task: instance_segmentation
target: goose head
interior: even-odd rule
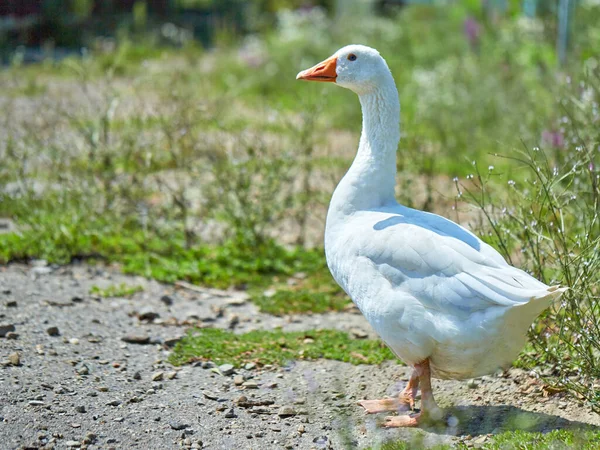
[[[299,72],[296,79],[314,81],[333,82],[342,87],[347,88],[360,95],[367,93],[390,79],[391,73],[385,61],[376,49],[361,45],[349,45],[342,48],[330,57],[309,69]]]

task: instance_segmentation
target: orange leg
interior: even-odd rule
[[[431,386],[431,378],[430,374],[429,361],[426,360],[421,363],[415,365],[415,370],[418,374],[421,388],[421,409],[418,414],[399,416],[389,416],[385,418],[384,427],[416,427],[428,420],[437,420],[442,417],[442,413],[440,409],[437,405],[433,397]]]
[[[376,400],[362,400],[357,403],[365,409],[366,413],[371,414],[393,411],[404,411],[410,409],[414,409],[414,402],[417,394],[419,383],[419,376],[417,370],[414,370],[405,389],[400,393],[398,399],[388,398]]]

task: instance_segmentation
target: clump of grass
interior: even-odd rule
[[[546,450],[552,448],[587,450],[597,449],[600,444],[600,431],[554,430],[547,433],[517,431],[508,431],[492,437],[478,447],[484,450],[518,450],[522,449],[533,450]],[[465,450],[473,446],[466,443],[461,442],[450,445],[444,445],[424,446],[422,438],[411,441],[403,441],[387,442],[380,446],[371,449],[376,450],[416,450],[420,449],[439,450],[449,450],[454,449]]]
[[[285,314],[302,313],[322,313],[330,311],[341,311],[349,305],[349,299],[333,279],[324,263],[309,275],[303,274],[301,278],[295,277],[290,278],[287,283],[280,283],[273,286],[268,290],[257,290],[251,297],[252,301],[257,305],[262,312],[280,316]]]
[[[396,359],[394,355],[381,341],[352,339],[346,332],[331,330],[316,330],[301,332],[265,331],[253,331],[241,334],[219,329],[205,328],[190,331],[175,347],[169,359],[172,364],[179,365],[198,360],[210,360],[218,364],[229,363],[240,366],[248,362],[254,362],[261,365],[269,364],[281,366],[292,360],[313,360],[321,358],[343,361],[355,364],[378,364],[386,360]]]
[[[99,296],[104,298],[113,297],[127,297],[131,296],[136,293],[144,290],[143,286],[137,285],[131,286],[124,283],[119,284],[112,284],[105,288],[101,288],[95,285],[91,287],[89,294]]]

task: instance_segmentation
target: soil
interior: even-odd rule
[[[417,440],[425,444],[463,442],[478,448],[495,433],[518,428],[541,431],[563,428],[600,426],[600,417],[570,397],[547,390],[534,375],[518,369],[466,382],[433,380],[434,392],[447,417],[439,424],[423,429],[390,430],[379,427],[385,414],[366,416],[355,402],[360,399],[384,397],[400,391],[408,379],[409,369],[394,360],[378,366],[354,365],[335,361],[300,361],[283,368],[269,367],[238,369],[226,376],[208,362],[174,367],[166,361],[174,343],[192,325],[222,327],[241,332],[256,328],[294,330],[321,328],[337,328],[374,337],[366,321],[355,311],[319,315],[271,316],[260,313],[242,292],[183,288],[120,274],[116,269],[82,264],[53,268],[39,261],[29,265],[14,264],[0,268],[0,336],[0,388],[0,449],[44,448],[135,449],[205,448],[210,449],[277,449],[364,448],[392,439]],[[122,283],[144,286],[144,290],[128,298],[99,298],[89,294],[92,286],[104,287]]]

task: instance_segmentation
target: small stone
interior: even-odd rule
[[[302,405],[306,403],[306,398],[304,397],[299,397],[294,400],[294,404]]]
[[[79,447],[81,446],[80,442],[76,441],[66,441],[65,445],[70,448]]]
[[[48,335],[53,336],[59,336],[60,334],[58,327],[54,326],[48,327],[46,331]]]
[[[177,376],[177,372],[175,371],[169,371],[171,372],[166,372],[165,376],[168,380],[172,380],[176,378]]]
[[[151,376],[152,381],[162,381],[164,377],[164,372],[160,371],[159,371],[155,373]]]
[[[153,311],[147,311],[143,312],[138,315],[138,320],[143,321],[152,322],[160,317],[161,316],[157,313]]]
[[[234,384],[237,386],[241,386],[244,382],[244,377],[241,375],[235,375],[233,379]]]
[[[80,428],[81,426],[81,424],[77,423],[73,423],[71,424],[72,428]]]
[[[121,338],[122,341],[133,344],[142,345],[146,345],[150,343],[150,339],[149,336],[145,335],[126,335]]]
[[[233,418],[237,417],[234,411],[234,408],[230,408],[226,414],[225,413],[225,418]]]
[[[0,324],[0,337],[4,337],[10,332],[14,332],[15,330],[15,326],[12,324]]]
[[[368,337],[368,333],[367,333],[363,330],[359,328],[352,328],[350,331],[353,336],[358,339],[365,339]]]
[[[287,417],[291,417],[296,415],[296,412],[294,408],[290,406],[284,406],[280,408],[278,412],[278,416],[283,418]]]
[[[124,421],[124,418],[122,417],[117,417],[113,420],[116,422],[121,423]]]
[[[84,364],[81,367],[76,370],[76,372],[80,375],[89,375],[90,371],[88,366]]]
[[[137,371],[133,374],[132,378],[136,380],[141,380],[142,376],[141,378],[141,373],[138,371]]]
[[[6,303],[6,307],[13,308],[18,306],[17,302],[15,301],[9,301]]]
[[[121,403],[121,401],[117,400],[113,400],[106,403],[107,406],[119,406]]]
[[[168,295],[163,295],[160,299],[161,302],[163,303],[167,306],[171,306],[174,302],[172,297]]]
[[[78,296],[73,296],[71,299],[72,302],[75,303],[79,303],[83,302],[83,298]]]
[[[223,375],[227,376],[233,374],[234,370],[234,366],[231,364],[224,364],[219,366],[219,370]]]
[[[306,432],[306,429],[304,424],[302,424],[298,426],[297,430],[299,434],[302,434]]]
[[[14,366],[18,366],[21,364],[20,360],[20,356],[18,352],[14,352],[8,355],[8,360],[10,364]]]
[[[188,425],[184,423],[176,422],[169,422],[170,427],[174,430],[181,431],[179,430],[183,430],[188,427]]]
[[[476,381],[475,379],[469,379],[467,383],[467,387],[470,389],[474,389],[478,387],[479,385]]]
[[[28,402],[28,404],[31,406],[43,406],[44,404],[44,402],[39,400],[33,400]]]
[[[19,336],[19,334],[14,332],[8,332],[6,335],[6,339],[11,340],[16,340]]]
[[[76,411],[80,413],[86,413],[86,407],[84,405],[80,405],[75,408]]]
[[[247,389],[258,389],[258,385],[257,382],[251,380],[243,383],[242,386],[243,387]]]
[[[217,401],[219,400],[219,398],[218,394],[207,391],[203,391],[203,393],[204,397],[210,400]]]
[[[73,345],[78,345],[79,343],[79,339],[75,338],[72,338],[68,340],[69,343]]]
[[[90,444],[95,442],[97,438],[97,436],[95,433],[89,432],[85,435],[84,442],[86,444]]]
[[[246,371],[247,370],[252,370],[256,368],[256,364],[252,362],[248,362],[250,363],[246,363],[244,367]]]

